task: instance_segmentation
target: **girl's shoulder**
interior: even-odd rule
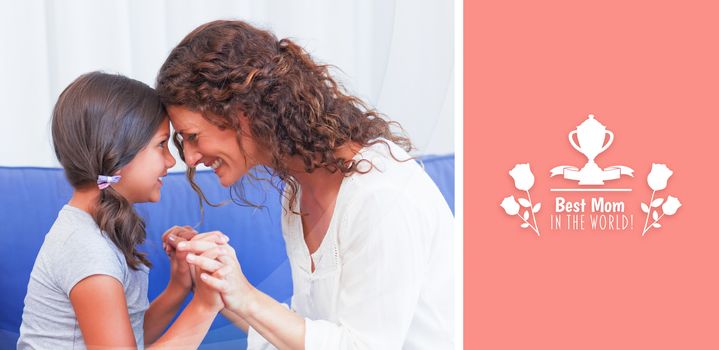
[[[39,255],[48,265],[52,265],[52,271],[78,269],[81,265],[84,270],[86,266],[94,266],[100,269],[112,270],[114,275],[124,275],[126,264],[123,254],[102,232],[89,214],[77,208],[66,205],[60,210],[57,218],[45,239]]]
[[[103,233],[90,215],[80,209],[67,205],[65,205],[60,211],[57,218],[46,237],[46,243],[49,239],[55,244],[66,250],[76,248],[85,249],[90,247],[101,250],[116,248],[112,243]]]

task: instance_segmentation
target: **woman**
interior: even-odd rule
[[[223,186],[233,186],[234,194],[243,200],[242,182],[238,182],[252,167],[263,166],[284,182],[282,227],[292,271],[293,295],[289,309],[253,287],[245,278],[231,246],[198,240],[180,243],[179,250],[192,252],[187,261],[206,271],[199,276],[222,294],[226,316],[248,333],[249,348],[271,347],[298,349],[441,349],[451,347],[451,276],[450,253],[453,217],[439,190],[407,152],[412,148],[409,140],[392,132],[391,124],[357,98],[346,94],[329,74],[326,66],[316,64],[304,50],[288,39],[277,40],[273,34],[239,21],[215,21],[196,28],[175,47],[159,72],[157,88],[177,133],[175,139],[192,178],[194,167],[201,163],[212,168]]]

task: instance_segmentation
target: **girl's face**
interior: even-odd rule
[[[170,134],[169,125],[169,120],[165,118],[148,145],[139,152],[132,161],[121,169],[118,174],[122,176],[121,180],[112,187],[131,203],[152,202],[156,202],[160,200],[160,191],[162,184],[162,178],[167,174],[167,170],[175,165],[176,161],[169,151],[168,144]]]
[[[181,136],[185,161],[189,167],[195,167],[200,163],[214,170],[220,182],[225,188],[237,182],[252,167],[258,164],[256,155],[257,147],[252,137],[245,132],[238,141],[236,130],[228,129],[223,130],[207,121],[201,114],[180,106],[170,106],[168,112],[173,126],[177,133]],[[246,119],[241,119],[241,130],[249,130]]]

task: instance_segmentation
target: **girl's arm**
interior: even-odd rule
[[[182,227],[175,226],[165,233],[162,238],[165,249],[171,260],[171,271],[179,270],[177,275],[181,275],[185,268],[189,269],[189,265],[186,261],[187,252],[181,252],[176,250],[178,244],[183,241],[198,240],[213,241],[219,244],[223,244],[229,241],[229,238],[220,231],[215,231],[199,234],[188,226],[184,226],[185,230],[181,230]],[[242,317],[225,307],[221,312],[223,316],[245,332],[248,333],[248,323]],[[169,283],[167,289],[152,303],[159,302],[165,293],[168,293],[168,299],[172,300],[172,295],[179,291],[170,291],[172,283]],[[151,343],[148,340],[148,317],[146,313],[145,320],[145,343]],[[171,319],[179,308],[179,304],[174,310],[167,310],[173,314],[168,317]],[[158,337],[165,328],[169,319],[159,330]],[[187,294],[186,292],[179,303],[183,301]],[[156,308],[163,310],[163,305]],[[154,307],[151,305],[150,310]]]
[[[87,349],[135,349],[136,345],[133,331],[130,321],[124,292],[122,284],[116,278],[106,275],[92,275],[77,283],[70,293],[70,300],[74,309]]]
[[[195,295],[191,301],[175,322],[162,337],[151,346],[145,348],[149,350],[170,349],[197,349],[201,343],[209,329],[216,315],[223,307],[222,300],[218,293],[212,290],[203,282],[199,282],[195,291]]]
[[[145,314],[144,323],[144,340],[145,344],[150,344],[156,341],[160,337],[179,309],[182,303],[190,292],[193,283],[190,272],[189,266],[185,260],[186,253],[180,252],[176,252],[175,247],[178,242],[192,239],[197,234],[190,226],[174,226],[166,231],[162,237],[163,246],[170,260],[170,280],[166,288],[151,304]]]
[[[189,293],[189,290],[183,290],[178,287],[174,287],[172,284],[168,284],[167,288],[152,302],[145,314],[144,321],[144,341],[146,345],[151,344],[159,338],[179,309],[182,303]]]
[[[70,297],[85,342],[88,349],[136,349],[135,338],[132,330],[122,284],[114,278],[106,275],[93,275],[81,281],[71,290]],[[208,289],[206,283],[199,283],[196,295],[174,324],[160,339],[146,349],[196,349],[201,343],[218,311],[223,307],[222,302],[218,294]]]

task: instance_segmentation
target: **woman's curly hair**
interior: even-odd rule
[[[396,122],[389,121],[358,98],[350,95],[330,76],[327,65],[316,64],[307,52],[289,39],[278,40],[271,32],[256,28],[242,21],[219,20],[202,25],[186,36],[172,51],[160,70],[156,84],[159,95],[166,106],[180,106],[202,114],[205,119],[222,129],[236,130],[239,144],[240,130],[239,116],[243,113],[248,117],[251,134],[260,147],[269,153],[271,172],[289,186],[289,210],[293,210],[298,187],[296,180],[289,174],[286,162],[290,157],[301,157],[305,171],[310,173],[319,167],[348,176],[354,173],[364,173],[357,167],[360,162],[335,156],[338,147],[351,143],[365,146],[391,141],[409,152],[413,146],[408,138],[392,131],[392,125],[402,129]],[[201,198],[207,200],[193,180],[194,169],[188,168],[188,177]],[[233,188],[243,198],[244,192],[239,181]],[[174,140],[183,155],[182,146],[176,134]]]

